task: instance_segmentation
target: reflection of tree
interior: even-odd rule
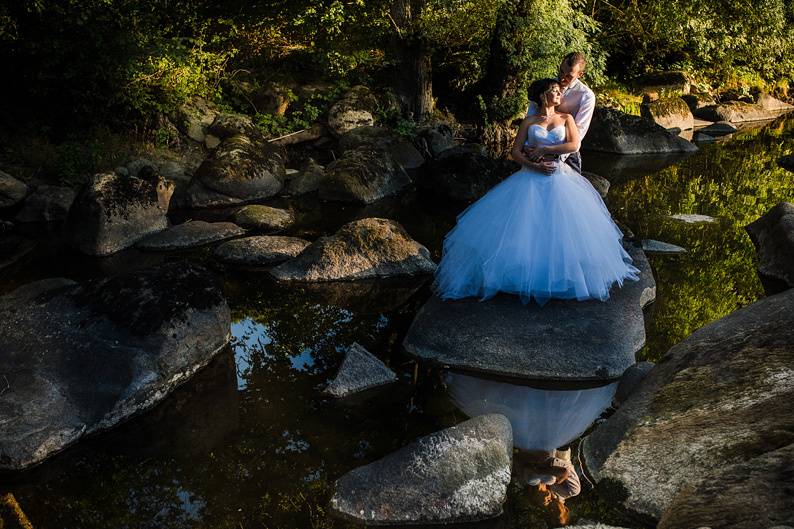
[[[755,252],[743,228],[779,202],[794,199],[794,181],[775,161],[794,147],[794,119],[781,119],[762,129],[740,133],[731,142],[709,145],[679,165],[667,168],[653,175],[628,181],[611,188],[609,199],[610,209],[640,237],[664,240],[687,248],[690,253],[679,257],[651,257],[660,291],[649,331],[647,355],[655,361],[670,347],[704,325],[756,300],[763,293],[755,271]],[[676,213],[699,213],[719,218],[718,224],[688,225],[669,220],[667,216]]]

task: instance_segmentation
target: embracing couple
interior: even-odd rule
[[[621,243],[622,234],[613,221],[599,194],[581,174],[580,144],[589,127],[595,105],[594,93],[579,80],[587,63],[582,53],[571,53],[562,60],[558,78],[540,79],[531,84],[528,91],[530,103],[526,118],[522,121],[511,155],[522,167],[465,210],[457,219],[457,225],[445,236],[442,259],[437,270],[433,288],[438,296],[447,300],[475,297],[486,300],[501,292],[518,295],[525,304],[533,299],[542,306],[550,299],[607,300],[612,285],[638,279],[638,272]]]

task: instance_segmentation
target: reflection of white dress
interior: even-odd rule
[[[506,416],[511,422],[515,447],[530,450],[552,451],[578,438],[600,415],[610,404],[618,386],[617,382],[598,387],[578,390],[547,390],[512,384],[456,373],[448,372],[445,378],[450,396],[455,405],[470,417],[483,414],[498,413]]]
[[[621,287],[624,279],[637,280],[639,271],[631,264],[631,259],[620,243],[622,234],[613,221],[600,196],[586,179],[564,163],[559,163],[554,173],[549,175],[524,167],[496,186],[457,217],[457,225],[445,236],[442,260],[436,272],[434,289],[442,299],[456,299],[474,296],[486,299],[501,291],[520,295],[525,304],[534,297],[541,305],[551,298],[574,299],[608,299],[610,286],[616,281]],[[528,128],[527,145],[557,145],[565,142],[565,125],[548,130],[538,124]]]

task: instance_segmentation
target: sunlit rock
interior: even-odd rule
[[[19,222],[44,222],[61,221],[66,219],[76,194],[72,188],[61,186],[40,185],[26,198],[23,207],[15,217],[15,220]]]
[[[4,208],[13,206],[22,201],[28,193],[28,186],[23,182],[0,170],[0,208]]]
[[[263,231],[276,231],[285,229],[294,223],[295,219],[294,215],[291,211],[262,205],[255,204],[243,207],[234,214],[233,219],[234,223],[245,228]]]
[[[651,120],[666,129],[678,128],[680,130],[685,130],[692,129],[694,125],[694,119],[689,107],[685,101],[679,97],[665,97],[646,103],[641,106],[641,115],[647,119]]]
[[[787,202],[782,202],[772,208],[757,220],[745,227],[756,249],[758,257],[758,272],[765,290],[767,294],[774,294],[794,286],[794,204]]]
[[[284,281],[324,281],[349,280],[422,275],[433,273],[436,266],[426,248],[412,239],[399,224],[392,220],[376,218],[367,218],[347,223],[332,236],[322,237],[310,245],[297,257],[272,269],[271,273],[276,279]]]
[[[283,262],[300,254],[310,243],[300,238],[280,236],[255,236],[236,239],[225,242],[216,247],[214,251],[214,257],[221,262],[232,265],[258,267],[269,266]]]
[[[206,135],[207,129],[213,122],[218,114],[217,109],[209,102],[202,98],[196,98],[179,106],[171,119],[178,130],[196,142],[203,143]]]
[[[81,252],[91,255],[108,255],[133,245],[148,235],[161,231],[168,226],[166,215],[174,188],[173,184],[159,177],[153,182],[134,177],[121,177],[115,174],[97,174],[91,180],[79,193],[69,211],[68,222],[69,237]]]
[[[512,456],[512,431],[509,421],[502,415],[483,415],[422,438],[383,458],[370,464],[353,470],[337,480],[335,493],[330,504],[334,512],[348,519],[371,525],[444,523],[458,523],[491,518],[501,514],[511,476]]]
[[[583,448],[586,466],[598,481],[609,479],[619,482],[628,492],[626,507],[662,519],[691,514],[685,506],[696,504],[735,505],[722,514],[707,506],[710,517],[687,518],[684,522],[659,527],[771,527],[791,513],[791,501],[781,502],[781,493],[794,487],[794,473],[790,472],[791,459],[778,457],[775,452],[794,444],[794,415],[790,413],[794,390],[794,289],[760,300],[698,330],[681,343],[671,348],[617,412],[585,438]],[[733,517],[738,512],[753,513],[754,521],[748,525],[739,525]],[[755,489],[758,495],[732,493],[733,484],[741,481],[746,492]],[[763,473],[769,487],[752,477]],[[726,475],[732,476],[726,482],[719,478]],[[778,489],[767,497],[770,488]]]
[[[674,214],[669,217],[674,220],[675,220],[689,224],[702,223],[711,223],[716,222],[715,218],[707,215],[699,214]]]
[[[672,134],[663,127],[650,120],[637,116],[629,115],[614,109],[600,107],[595,109],[591,126],[582,143],[582,149],[587,150],[624,154],[691,152],[697,151],[697,147],[690,142]]]
[[[211,223],[198,220],[195,220],[172,226],[162,231],[147,237],[137,243],[136,247],[148,250],[174,250],[198,247],[245,234],[244,229],[231,222],[215,222]]]
[[[644,252],[651,253],[678,254],[687,253],[686,249],[673,244],[651,239],[642,239],[642,248]]]
[[[645,343],[643,307],[655,299],[656,287],[648,261],[640,249],[629,245],[628,250],[641,274],[640,281],[626,281],[620,289],[616,284],[610,292],[610,298],[605,302],[595,300],[577,301],[552,300],[542,307],[535,304],[523,305],[517,296],[501,295],[484,302],[474,298],[446,303],[434,295],[419,311],[402,344],[408,353],[443,366],[518,378],[569,381],[596,381],[618,379],[635,361],[635,354]]]
[[[341,366],[335,377],[323,391],[328,394],[335,397],[343,397],[372,388],[382,386],[396,381],[398,376],[379,359],[373,355],[358,343],[354,343],[348,348]]]
[[[177,386],[210,361],[229,339],[230,313],[217,281],[206,269],[185,262],[177,262],[81,285],[62,278],[41,280],[21,287],[0,299],[0,363],[8,388],[0,393],[0,469],[19,469],[35,464],[91,433],[109,428],[129,417],[161,401]]]
[[[756,103],[748,103],[740,101],[730,101],[710,106],[700,108],[695,111],[695,117],[709,121],[718,122],[725,121],[733,123],[768,120],[778,117],[781,113],[794,110],[794,106],[781,102],[769,96]]]
[[[411,180],[401,165],[394,160],[387,150],[371,145],[363,145],[347,151],[338,159],[328,165],[325,170],[326,175],[319,184],[319,196],[325,200],[368,204],[387,196],[396,194],[410,184]]]

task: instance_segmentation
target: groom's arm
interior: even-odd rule
[[[580,141],[581,139],[582,141],[589,128],[593,115],[596,102],[595,94],[589,90],[583,94],[579,108],[574,117],[579,134]]]

